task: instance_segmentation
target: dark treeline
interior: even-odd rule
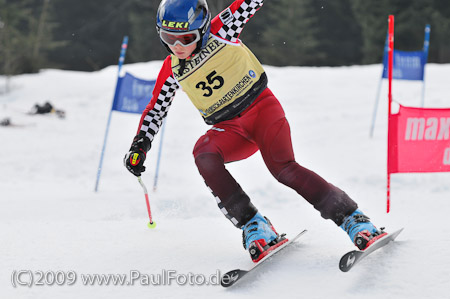
[[[388,14],[395,14],[395,48],[403,50],[420,50],[423,46],[425,24],[431,24],[431,36],[429,62],[450,63],[450,1],[444,0],[266,0],[263,8],[248,24],[240,38],[254,51],[262,63],[272,65],[334,66],[343,65],[381,63],[384,42],[386,35]],[[117,62],[123,35],[129,35],[129,46],[126,59],[126,63],[163,59],[167,53],[160,44],[155,28],[155,17],[159,0],[8,0],[0,0],[0,73],[9,75],[37,71],[42,68],[54,68],[89,71],[100,69]],[[209,0],[209,6],[214,16],[234,1],[233,0]]]

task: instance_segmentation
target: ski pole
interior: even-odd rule
[[[150,207],[149,198],[146,186],[144,184],[141,178],[141,176],[138,176],[138,180],[143,189],[146,200],[147,209],[149,217],[149,222],[147,225],[148,227],[152,229],[156,227],[156,223],[152,220],[151,210]]]
[[[153,192],[155,192],[157,188],[157,184],[159,175],[159,171],[161,158],[163,141],[164,137],[165,127],[166,127],[166,123],[165,121],[163,125],[162,125],[160,141],[158,155],[156,168],[155,172],[153,188]],[[167,121],[167,118],[166,119]]]

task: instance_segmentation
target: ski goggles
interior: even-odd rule
[[[198,30],[191,31],[187,32],[178,32],[180,33],[166,31],[162,29],[160,29],[160,37],[162,41],[170,46],[175,46],[177,43],[184,47],[189,46],[199,41],[200,39],[200,35],[198,31]]]

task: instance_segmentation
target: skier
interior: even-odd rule
[[[36,104],[34,105],[31,110],[28,114],[32,115],[43,114],[55,113],[59,118],[65,118],[65,111],[57,109],[56,110],[50,102],[44,102],[46,103],[42,105]]]
[[[54,107],[52,106],[50,102],[45,102],[42,106],[38,104],[35,104],[32,108],[30,112],[30,114],[44,114],[51,113],[53,110],[54,112]]]
[[[151,100],[142,115],[137,133],[128,152],[124,158],[125,167],[137,177],[145,170],[144,162],[153,140],[167,114],[177,89],[181,87],[199,111],[205,122],[213,127],[200,137],[194,148],[193,153],[198,170],[215,197],[220,209],[234,225],[242,230],[244,248],[248,250],[253,261],[257,262],[269,252],[288,240],[276,232],[268,218],[264,217],[252,203],[249,197],[226,169],[224,164],[245,159],[259,150],[268,169],[279,182],[293,189],[317,209],[325,219],[330,219],[343,229],[358,248],[364,249],[386,233],[382,230],[378,230],[358,208],[357,204],[344,192],[315,173],[299,165],[295,160],[291,141],[290,128],[281,105],[268,87],[266,73],[254,54],[238,38],[247,22],[263,4],[263,0],[236,0],[212,20],[206,0],[162,0],[157,12],[157,30],[161,42],[170,54],[165,60],[158,76]]]

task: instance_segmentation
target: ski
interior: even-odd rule
[[[295,236],[295,237],[281,245],[272,251],[266,256],[257,263],[247,270],[237,269],[230,271],[223,275],[221,279],[221,285],[224,287],[229,287],[233,285],[237,282],[241,280],[245,275],[255,270],[259,266],[272,258],[276,254],[290,245],[294,242],[300,237],[308,231],[304,230]]]
[[[340,271],[347,272],[363,259],[376,250],[383,247],[389,243],[390,241],[394,241],[397,236],[402,232],[403,228],[401,228],[393,233],[389,233],[385,236],[376,241],[366,249],[364,251],[360,250],[354,250],[347,253],[340,259],[339,265]]]

